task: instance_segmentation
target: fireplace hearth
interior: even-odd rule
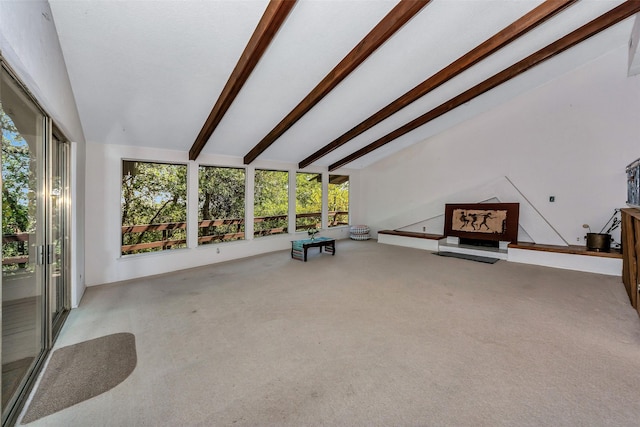
[[[484,248],[499,248],[499,241],[493,240],[487,240],[467,238],[459,238],[459,245],[464,245],[477,247]]]
[[[445,238],[440,240],[438,246],[440,252],[450,252],[480,256],[486,256],[506,260],[508,256],[507,245],[512,242],[516,243],[518,234],[519,203],[476,203],[474,204],[447,204],[445,208]]]

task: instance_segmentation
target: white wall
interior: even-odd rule
[[[0,49],[3,56],[43,107],[65,134],[72,141],[85,141],[74,98],[52,15],[48,2],[43,0],[18,1],[9,0],[0,2]]]
[[[487,194],[488,185],[508,179],[562,239],[571,244],[584,244],[582,223],[588,223],[598,232],[617,207],[624,207],[626,199],[626,165],[640,156],[638,112],[640,108],[640,77],[627,77],[627,47],[621,47],[545,85],[529,91],[476,117],[362,170],[334,171],[350,175],[350,200],[351,222],[368,224],[374,232],[382,228],[400,228],[422,219],[427,219],[444,210],[444,201],[455,202],[473,200],[473,189],[478,187],[477,202],[498,194]],[[289,249],[293,234],[197,247],[192,240],[188,249],[120,257],[120,172],[122,158],[155,161],[176,161],[188,164],[193,179],[198,163],[225,166],[243,166],[241,158],[202,156],[197,162],[189,162],[187,152],[87,143],[87,225],[86,230],[87,284],[94,285],[131,279],[240,258],[272,251]],[[296,165],[257,163],[248,169],[248,181],[254,167],[275,168],[296,172]],[[323,231],[326,236],[347,237],[347,229]],[[196,196],[192,187],[189,203],[194,206]],[[196,209],[190,208],[190,222],[194,221]],[[252,191],[248,190],[247,203],[252,206]],[[448,200],[464,194],[467,200]],[[551,195],[555,196],[555,203],[548,202]],[[537,243],[559,243],[545,240]]]
[[[291,248],[291,240],[304,237],[305,233],[278,235],[225,243],[197,246],[197,228],[188,226],[188,248],[125,256],[120,256],[121,222],[120,214],[121,180],[121,164],[123,159],[184,163],[188,165],[189,184],[188,195],[188,217],[190,225],[197,222],[197,187],[191,183],[197,183],[197,167],[201,165],[244,167],[242,159],[222,156],[199,156],[198,162],[188,161],[188,152],[119,145],[100,144],[89,142],[87,146],[87,172],[86,283],[90,286],[132,279],[236,259]],[[247,168],[247,213],[252,215],[253,197],[252,185],[253,169],[258,168],[267,168],[297,172],[296,165],[257,161]],[[348,227],[337,227],[320,232],[323,237],[348,238]],[[331,173],[350,175],[352,182],[357,174],[345,169]],[[305,172],[327,173],[326,170],[305,169]],[[246,232],[251,235],[250,223]]]
[[[73,217],[72,244],[73,250],[72,305],[77,305],[84,289],[84,203],[85,141],[83,132],[52,15],[48,2],[43,0],[20,1],[6,0],[0,2],[0,53],[18,77],[22,81],[62,132],[73,142],[75,168],[72,173],[74,199],[72,203]]]
[[[506,177],[512,182],[560,235],[570,244],[584,244],[584,223],[590,224],[593,231],[599,231],[612,214],[615,208],[624,207],[626,200],[626,181],[625,166],[640,156],[640,77],[627,77],[627,45],[621,47],[540,87],[531,90],[491,110],[361,170],[359,191],[361,220],[377,232],[380,228],[400,228],[434,216],[434,209],[444,213],[443,201],[461,202],[452,196]],[[414,212],[425,211],[424,217],[417,219]],[[555,203],[548,202],[551,195],[555,196]],[[484,194],[475,201],[483,200]]]

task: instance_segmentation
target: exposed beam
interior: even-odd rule
[[[270,0],[269,4],[236,65],[220,95],[191,148],[189,152],[189,160],[195,160],[198,156],[238,94],[291,10],[295,6],[296,0]]]
[[[424,114],[368,145],[329,166],[329,171],[332,171],[370,153],[401,136],[439,117],[465,103],[536,66],[546,60],[555,56],[600,32],[640,11],[640,0],[628,0],[627,1],[570,33],[511,66]]]
[[[311,109],[363,62],[379,47],[432,0],[401,0],[365,37],[362,41],[351,50],[336,67],[327,74],[319,84],[244,157],[244,163],[249,164],[253,161]]]
[[[338,148],[415,101],[458,75],[472,66],[544,22],[578,0],[548,0],[543,3],[453,62],[398,98],[351,129],[300,162],[298,167],[303,168]]]

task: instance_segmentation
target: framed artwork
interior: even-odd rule
[[[452,236],[469,239],[517,242],[519,211],[519,203],[476,203],[472,204],[445,204],[445,236]]]

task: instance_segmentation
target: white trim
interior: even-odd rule
[[[198,245],[198,216],[199,196],[198,192],[199,188],[199,165],[193,161],[190,161],[187,166],[187,222],[186,227],[187,248],[196,248]]]

